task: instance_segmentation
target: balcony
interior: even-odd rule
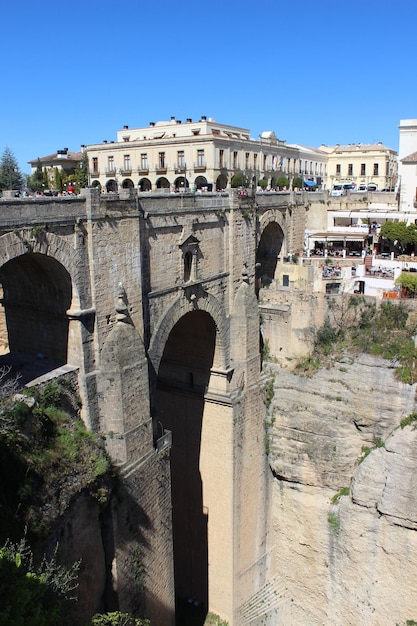
[[[90,177],[93,178],[98,178],[100,175],[100,171],[98,170],[92,170],[94,171],[90,172]]]
[[[105,175],[108,177],[116,177],[116,169],[109,169],[105,171]]]
[[[175,174],[185,174],[186,172],[186,164],[177,164],[179,163],[175,164],[174,169]]]
[[[207,168],[205,163],[199,163],[195,164],[194,162],[193,167],[194,171],[197,172],[205,172]]]
[[[130,169],[121,169],[120,174],[123,176],[131,176],[132,174],[132,170]]]
[[[142,176],[150,174],[149,173],[149,168],[147,167],[139,167],[137,170],[138,174]]]
[[[155,173],[158,174],[166,174],[168,169],[168,168],[167,164],[162,164],[155,166]]]

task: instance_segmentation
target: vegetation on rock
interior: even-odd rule
[[[0,539],[4,541],[8,538],[16,539],[15,532],[20,537],[25,526],[30,534],[45,535],[53,523],[67,508],[73,495],[88,487],[102,502],[104,485],[99,480],[112,470],[111,462],[99,437],[87,429],[79,416],[79,399],[71,382],[61,379],[48,384],[44,387],[25,390],[24,394],[34,399],[26,402],[24,396],[3,398],[0,405],[0,466],[2,475],[9,475],[9,480],[0,484],[3,522],[1,528]]]
[[[76,562],[69,568],[58,564],[54,555],[50,560],[44,557],[39,564],[35,566],[32,552],[26,540],[22,539],[19,543],[15,544],[7,541],[0,551],[0,626],[56,626],[63,624],[62,615],[63,600],[74,600],[73,593],[78,586],[77,579],[80,562]]]
[[[296,370],[303,375],[312,375],[321,365],[328,365],[330,360],[347,353],[354,354],[361,352],[379,356],[392,362],[396,366],[396,379],[408,384],[417,383],[417,352],[414,341],[417,330],[416,317],[404,302],[383,301],[380,305],[363,297],[344,294],[340,297],[330,298],[328,302],[329,313],[322,327],[317,330],[314,339],[314,352],[298,362]]]

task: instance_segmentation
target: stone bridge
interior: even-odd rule
[[[89,428],[104,435],[108,450],[123,472],[129,500],[113,506],[114,563],[112,584],[117,593],[117,606],[126,611],[136,608],[130,553],[139,542],[145,575],[144,612],[156,626],[174,624],[181,603],[190,601],[227,619],[230,624],[239,625],[241,610],[275,574],[268,543],[270,474],[264,447],[264,407],[262,398],[259,318],[257,300],[258,281],[264,276],[273,278],[277,258],[303,248],[306,207],[291,194],[267,194],[241,198],[236,194],[141,194],[128,190],[118,195],[103,195],[91,188],[74,198],[31,198],[0,201],[0,276],[4,322],[3,344],[9,347],[2,359],[36,357],[43,366],[77,369],[84,419]]]

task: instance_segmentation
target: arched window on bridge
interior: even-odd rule
[[[184,283],[197,280],[198,276],[197,271],[197,266],[199,246],[199,240],[192,235],[191,234],[181,245],[180,243],[180,248],[182,252],[183,266],[183,279]]]

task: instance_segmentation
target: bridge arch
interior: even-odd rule
[[[153,366],[154,371],[158,372],[164,349],[170,333],[177,322],[187,313],[194,310],[199,310],[207,312],[214,320],[216,332],[216,347],[214,358],[213,365],[220,368],[226,369],[229,358],[229,351],[227,341],[229,329],[229,322],[225,315],[224,310],[216,298],[210,294],[206,293],[199,297],[193,292],[192,287],[174,301],[159,320],[152,335],[148,354]]]
[[[30,253],[44,255],[53,259],[62,265],[71,277],[72,285],[72,297],[71,308],[87,309],[91,306],[90,294],[82,287],[83,282],[82,261],[77,251],[61,237],[47,231],[43,231],[34,236],[32,229],[24,229],[19,232],[11,232],[0,236],[0,268],[6,263],[11,260]],[[79,231],[78,236],[83,237],[83,233]]]
[[[81,367],[80,345],[82,345],[79,322],[82,309],[92,311],[90,297],[83,286],[82,264],[78,253],[63,238],[44,230],[34,235],[34,229],[23,229],[19,232],[8,233],[0,237],[0,281],[3,291],[3,325],[2,332],[9,345],[11,361],[13,353],[45,357],[45,362],[41,364],[45,372],[67,362]],[[28,382],[24,375],[21,383]]]
[[[262,217],[260,221],[259,235],[259,241],[256,252],[256,272],[258,279],[258,287],[260,283],[264,285],[268,284],[274,279],[277,262],[279,257],[286,253],[287,237],[287,228],[284,217],[280,211],[268,211]]]
[[[216,480],[207,468],[207,459],[215,456],[218,451],[218,445],[211,435],[219,417],[217,403],[212,404],[209,388],[212,375],[225,368],[226,362],[228,327],[225,314],[216,298],[194,286],[185,286],[183,293],[170,306],[157,325],[149,351],[155,370],[155,387],[152,397],[152,413],[157,431],[169,430],[172,434],[172,447],[170,455],[171,478],[174,575],[177,618],[180,624],[190,610],[189,599],[198,605],[197,614],[206,613],[209,605],[209,571],[210,555],[209,534],[213,532],[214,517],[209,524],[208,509],[208,494],[213,490]]]

